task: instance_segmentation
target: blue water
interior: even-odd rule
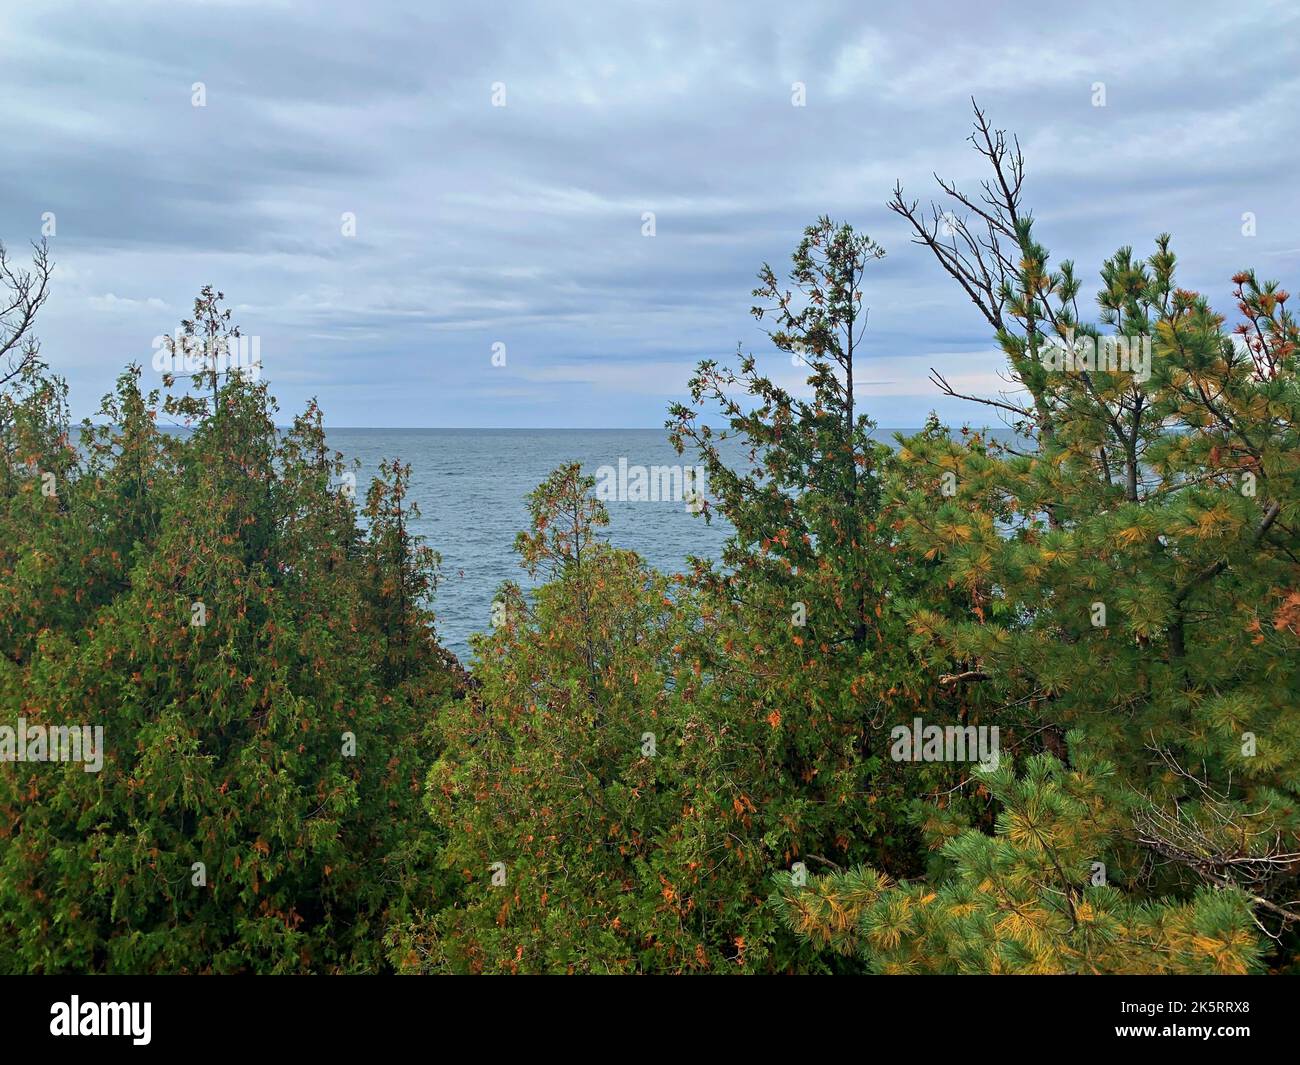
[[[492,604],[501,583],[510,578],[526,588],[530,583],[512,548],[516,535],[528,525],[525,497],[557,467],[577,460],[593,478],[601,466],[617,467],[621,457],[631,466],[693,466],[698,459],[691,451],[679,457],[661,429],[402,429],[340,428],[326,431],[330,446],[362,464],[357,470],[357,498],[361,501],[383,458],[411,464],[411,497],[422,513],[413,530],[443,557],[441,579],[433,605],[440,641],[468,663],[470,634],[488,629]],[[610,521],[602,536],[614,545],[635,551],[662,573],[682,572],[688,556],[718,559],[731,527],[715,513],[709,524],[682,501],[607,501]],[[733,467],[745,466],[745,448],[729,440],[720,445],[724,458]],[[892,444],[895,429],[875,429],[873,437]],[[1009,431],[993,429],[989,435],[1009,439]]]
[[[433,605],[440,641],[464,660],[468,660],[470,634],[489,628],[491,607],[500,583],[508,579],[529,585],[512,547],[517,533],[527,527],[526,495],[560,465],[577,460],[592,477],[600,466],[617,467],[620,457],[632,465],[687,466],[696,461],[690,453],[678,457],[662,429],[574,430],[492,429],[329,429],[329,445],[362,465],[357,471],[357,493],[359,501],[383,459],[398,459],[412,466],[411,497],[422,513],[414,528],[442,557],[442,576]],[[602,533],[613,545],[637,551],[649,564],[664,572],[682,571],[688,555],[717,558],[731,528],[715,515],[711,524],[688,510],[685,501],[609,501],[610,524]],[[740,464],[742,451],[736,447],[734,461]]]
[[[503,581],[512,580],[526,588],[531,584],[512,547],[517,534],[527,527],[526,496],[559,466],[576,461],[594,478],[601,467],[640,466],[694,467],[698,457],[690,451],[678,457],[663,429],[432,429],[336,428],[327,430],[328,445],[342,453],[348,463],[358,460],[356,490],[359,509],[382,460],[399,460],[411,466],[410,498],[422,513],[411,529],[442,556],[440,579],[433,605],[440,642],[468,664],[471,634],[489,629],[492,604]],[[649,565],[664,573],[682,572],[689,556],[717,559],[732,527],[715,512],[710,523],[681,500],[614,500],[605,502],[611,520],[600,536],[615,546],[636,551]],[[726,462],[735,469],[746,466],[746,449],[734,441],[717,442]],[[874,429],[872,436],[891,445],[896,431],[908,436],[918,429]],[[1008,430],[992,429],[988,435],[1010,439]],[[182,433],[188,431],[172,425],[163,431]]]

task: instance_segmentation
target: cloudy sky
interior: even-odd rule
[[[883,427],[915,426],[930,408],[959,420],[967,406],[940,400],[925,378],[933,365],[969,391],[996,391],[998,362],[981,318],[884,207],[895,179],[924,202],[933,190],[932,171],[970,185],[982,174],[967,143],[972,93],[996,124],[1018,133],[1027,158],[1026,199],[1055,258],[1072,257],[1092,277],[1101,257],[1125,243],[1146,252],[1156,232],[1173,231],[1184,283],[1231,311],[1228,277],[1243,265],[1300,286],[1300,199],[1296,178],[1300,40],[1295,3],[918,3],[521,3],[114,0],[74,3],[0,1],[0,238],[17,254],[53,212],[57,282],[40,327],[46,358],[70,380],[75,415],[90,414],[125,362],[150,362],[153,337],[174,329],[204,282],[223,289],[245,334],[259,336],[265,371],[286,415],[315,394],[336,426],[658,426],[699,358],[752,350],[791,383],[799,375],[766,345],[748,311],[757,267],[784,264],[804,225],[823,212],[852,222],[887,248],[866,284],[871,326],[862,402]],[[792,83],[806,85],[806,107],[792,107]],[[505,344],[506,366],[492,366],[493,344]],[[1243,213],[1255,214],[1256,236],[1243,236]],[[655,213],[655,236],[642,236],[645,211]],[[1105,107],[1094,106],[1094,83],[1105,83]],[[356,216],[356,236],[344,236],[344,214]]]

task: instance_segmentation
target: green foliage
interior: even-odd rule
[[[1001,807],[995,836],[967,830],[940,843],[945,870],[932,882],[896,884],[874,869],[858,868],[797,887],[783,874],[772,898],[800,937],[838,953],[861,956],[874,973],[1051,974],[1069,973],[1234,974],[1260,970],[1262,943],[1251,925],[1250,902],[1241,891],[1200,889],[1187,901],[1142,900],[1105,883],[1094,860],[1111,848],[1110,838],[1123,821],[1110,810],[1104,785],[1111,767],[1084,759],[1070,770],[1048,755],[1030,758],[1023,778],[1015,777],[1008,758],[996,771],[983,774],[984,782]]]
[[[733,970],[762,961],[745,950],[750,922],[772,922],[719,867],[727,864],[718,845],[711,855],[702,848],[694,805],[711,783],[699,776],[699,749],[710,742],[690,715],[697,681],[681,658],[679,645],[693,621],[690,603],[632,553],[612,548],[598,537],[608,517],[576,465],[559,468],[530,498],[531,529],[517,538],[521,563],[529,573],[549,578],[529,597],[514,583],[502,587],[496,606],[498,626],[475,641],[474,686],[470,698],[444,707],[437,720],[442,754],[429,776],[427,796],[433,820],[446,835],[441,860],[460,881],[453,904],[393,937],[394,958],[410,971],[599,973]]]
[[[85,424],[73,446],[58,383],[33,366],[3,421],[6,452],[24,461],[6,464],[0,507],[0,723],[103,726],[103,769],[89,773],[78,763],[22,762],[5,765],[0,785],[0,970],[35,972],[275,972],[372,970],[381,964],[384,923],[427,885],[426,841],[418,828],[420,786],[432,752],[424,706],[450,689],[426,613],[415,597],[432,586],[431,560],[405,533],[405,471],[395,467],[370,489],[368,528],[358,529],[353,502],[335,487],[344,468],[325,444],[320,412],[314,406],[278,434],[265,388],[236,374],[216,389],[211,410],[184,396],[169,406],[200,418],[192,433],[177,436],[157,430],[158,393],[142,394],[136,369],[124,373],[97,426]],[[30,471],[55,473],[56,494],[47,497]]]
[[[1295,327],[1279,299],[1240,274],[1237,295],[1251,323],[1247,351],[1234,345],[1202,298],[1175,288],[1167,237],[1144,265],[1122,250],[1103,267],[1102,317],[1154,337],[1150,380],[1119,372],[1052,373],[1022,379],[1043,416],[1025,428],[1029,444],[993,444],[977,433],[958,441],[939,430],[901,441],[896,513],[899,534],[913,553],[938,562],[942,581],[969,597],[964,611],[918,610],[913,623],[919,645],[935,665],[974,677],[1046,740],[1077,728],[1084,750],[1115,762],[1126,792],[1143,797],[1133,808],[1133,836],[1171,864],[1150,875],[1152,889],[1237,884],[1256,896],[1275,898],[1293,882],[1300,820],[1300,729],[1293,710],[1300,683],[1300,627],[1295,624],[1300,479]],[[1046,298],[1073,290],[1063,273],[1022,279],[1042,291],[1042,299],[1023,298],[1068,333],[1075,315]],[[946,498],[937,486],[944,472],[953,474],[956,492]],[[1008,344],[1012,372],[1021,356]]]
[[[1046,750],[1075,764],[1102,757],[1116,767],[1108,802],[1125,816],[1102,860],[1122,872],[1133,900],[1246,898],[1285,942],[1298,916],[1289,909],[1300,855],[1300,740],[1294,708],[1300,681],[1295,606],[1300,579],[1297,345],[1287,294],[1243,271],[1233,279],[1242,323],[1231,335],[1203,297],[1177,287],[1170,238],[1162,235],[1145,261],[1123,247],[1101,267],[1097,325],[1083,324],[1078,299],[1082,285],[1068,261],[1055,272],[1018,203],[1020,163],[978,117],[976,142],[997,171],[987,239],[1000,265],[980,283],[938,243],[931,246],[995,327],[1016,392],[979,401],[1009,417],[1018,435],[1010,440],[964,429],[957,437],[936,423],[900,443],[888,490],[890,522],[909,555],[936,564],[935,585],[961,593],[943,609],[933,593],[921,597],[911,619],[914,648],[956,687],[976,689],[1021,755]],[[1104,363],[1085,347],[1073,367],[1058,358],[1082,336],[1148,338],[1148,365]],[[894,208],[912,221],[923,242],[933,237],[898,196]]]
[[[104,726],[103,771],[37,760],[0,766],[0,972],[643,972],[1242,973],[1282,967],[1296,948],[1295,878],[1300,871],[1300,378],[1300,332],[1279,286],[1244,270],[1232,279],[1241,322],[1231,331],[1203,296],[1180,289],[1168,236],[1144,259],[1125,246],[1101,265],[1095,316],[1080,309],[1083,281],[1069,261],[1054,269],[1021,202],[1023,162],[977,110],[974,144],[995,172],[977,198],[942,184],[956,211],[921,212],[897,190],[891,206],[975,303],[1004,352],[1012,392],[968,398],[1005,418],[1013,434],[929,424],[889,449],[854,400],[867,338],[862,283],[880,247],[827,217],[807,228],[785,280],[764,265],[752,308],[780,355],[807,369],[806,388],[784,389],[746,355],[735,372],[706,359],[667,424],[678,451],[695,450],[709,480],[705,520],[720,514],[733,529],[720,560],[691,559],[689,574],[667,577],[601,537],[609,517],[577,465],[561,466],[531,495],[516,550],[534,589],[504,584],[467,675],[434,638],[438,556],[414,534],[410,466],[385,461],[359,507],[314,403],[283,432],[264,385],[213,363],[194,367],[186,389],[146,393],[131,367],[92,424],[71,429],[63,384],[46,370],[30,332],[50,271],[41,247],[32,274],[0,271],[16,288],[0,336],[0,724]],[[1000,730],[1001,765],[894,760],[891,731],[913,723]],[[210,286],[172,344],[177,354],[221,349],[240,334]],[[1104,352],[1115,337],[1149,339],[1150,362],[1063,364],[1059,356],[1083,339]],[[183,418],[192,432],[159,431],[158,412]]]
[[[762,268],[754,315],[772,323],[771,342],[808,371],[806,393],[790,393],[761,372],[753,355],[742,359],[738,375],[706,360],[690,384],[695,407],[676,405],[669,426],[679,450],[694,447],[705,465],[716,506],[735,529],[724,549],[721,567],[697,560],[693,575],[703,620],[686,647],[703,679],[697,712],[720,739],[713,773],[732,784],[711,809],[750,868],[877,861],[903,871],[915,865],[914,838],[903,817],[909,800],[929,788],[944,790],[959,781],[955,767],[901,766],[887,759],[889,728],[919,713],[944,724],[958,720],[909,646],[908,614],[924,568],[899,555],[894,536],[882,517],[882,488],[890,450],[872,439],[872,424],[855,403],[854,381],[866,347],[862,284],[868,266],[885,254],[872,240],[824,217],[808,228],[793,257],[787,290],[770,266]],[[743,442],[746,465],[729,467],[719,445],[730,438]],[[727,419],[720,431],[704,419],[710,405]],[[735,800],[745,808],[742,816],[724,809]]]

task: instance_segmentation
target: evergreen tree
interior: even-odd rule
[[[437,718],[442,754],[429,775],[427,795],[432,820],[443,835],[442,864],[457,882],[450,905],[392,938],[394,956],[407,970],[506,973],[672,972],[731,967],[732,944],[707,934],[713,914],[701,909],[682,882],[693,870],[681,866],[675,848],[690,789],[683,748],[691,741],[678,714],[694,678],[683,676],[677,649],[690,615],[687,607],[673,602],[669,580],[649,570],[635,554],[613,548],[598,537],[608,514],[591,492],[594,482],[574,464],[558,468],[528,499],[531,527],[516,539],[521,565],[540,585],[528,595],[514,582],[503,586],[494,605],[494,629],[474,639],[474,686],[468,699],[444,705]]]
[[[1179,288],[1167,235],[1144,261],[1124,247],[1102,265],[1096,323],[1083,322],[1082,283],[1068,261],[1054,272],[1019,199],[1024,169],[1018,152],[977,113],[975,143],[995,171],[979,199],[943,183],[954,210],[933,209],[929,221],[898,194],[893,204],[995,328],[1015,388],[1000,397],[968,397],[1005,415],[1014,434],[946,430],[936,422],[901,444],[890,487],[890,520],[910,556],[937,564],[935,584],[961,593],[945,607],[931,594],[912,613],[913,644],[942,685],[964,700],[979,698],[1010,734],[1009,750],[1021,756],[1047,751],[1077,767],[1103,760],[1115,768],[1097,783],[1118,819],[1090,854],[1133,906],[1182,907],[1188,922],[1217,944],[1207,957],[1184,957],[1178,964],[1234,972],[1255,966],[1252,917],[1287,942],[1299,917],[1290,903],[1300,854],[1300,741],[1294,707],[1299,678],[1294,602],[1299,585],[1296,330],[1285,291],[1244,271],[1233,279],[1243,323],[1232,334],[1203,297]],[[1053,920],[1041,932],[1056,939],[1031,965],[1161,968],[1129,941],[1112,960],[1089,961],[1070,929]],[[947,856],[976,875],[981,854],[1005,853],[1024,877],[1036,874],[1013,834],[1006,845],[966,837]],[[1034,805],[1044,770],[1032,770],[1017,801]],[[1000,919],[1020,921],[1015,896],[1007,896]],[[1146,934],[1122,917],[1130,941]],[[1004,777],[1000,802],[1014,790]],[[972,777],[965,794],[986,786]]]
[[[995,771],[978,774],[999,807],[996,836],[970,830],[954,834],[949,822],[931,837],[947,872],[935,881],[897,884],[881,873],[863,867],[819,879],[807,888],[795,887],[784,874],[772,899],[797,935],[830,951],[864,958],[872,972],[884,974],[1059,974],[1063,973],[1236,974],[1259,970],[1263,949],[1250,919],[1250,902],[1241,891],[1200,888],[1186,901],[1138,899],[1108,884],[1095,856],[1111,850],[1110,836],[1124,829],[1124,819],[1109,802],[1110,767],[1079,754],[1070,770],[1050,755],[1035,755],[1018,780],[1008,758]]]
[[[911,600],[922,579],[902,554],[882,513],[884,474],[892,458],[854,397],[865,350],[864,275],[884,251],[848,226],[822,218],[808,228],[794,254],[787,289],[769,265],[761,271],[754,315],[769,324],[773,347],[808,374],[804,389],[791,392],[762,372],[754,355],[742,358],[738,374],[705,360],[691,384],[693,406],[676,405],[669,426],[679,450],[694,448],[705,465],[714,506],[733,526],[719,566],[697,559],[692,572],[706,626],[685,645],[702,679],[696,707],[714,747],[714,767],[696,778],[727,780],[727,788],[702,796],[701,843],[716,844],[746,878],[781,867],[823,870],[871,860],[900,874],[918,869],[914,836],[904,817],[911,796],[952,783],[952,768],[897,764],[887,756],[890,728],[919,714],[941,721],[948,712],[924,662],[911,652],[907,623]],[[742,462],[730,464],[728,440],[741,445]],[[712,409],[724,415],[725,427],[716,430],[706,419]],[[783,947],[780,964],[798,964]]]
[[[404,484],[398,471],[370,491],[370,529],[357,529],[353,501],[336,488],[344,467],[326,447],[320,413],[314,406],[280,434],[265,387],[236,372],[201,399],[182,395],[165,408],[197,417],[193,432],[179,437],[156,429],[157,393],[141,394],[138,369],[125,374],[103,410],[106,425],[82,427],[79,447],[72,446],[58,382],[31,368],[24,390],[9,399],[5,452],[23,451],[32,469],[54,471],[58,494],[43,498],[36,478],[23,479],[4,499],[3,524],[20,554],[0,567],[0,598],[6,605],[0,670],[0,722],[38,727],[103,726],[103,769],[39,761],[7,763],[0,775],[0,968],[7,971],[214,972],[366,971],[383,966],[382,931],[427,884],[418,817],[420,789],[430,752],[424,701],[446,697],[450,677],[431,653],[412,666],[416,645],[432,647],[431,620],[416,596],[431,587],[430,561],[409,538],[394,540],[383,517],[401,512]],[[401,676],[390,677],[394,630],[404,634]],[[386,589],[395,583],[412,592],[396,614]],[[226,321],[216,301],[206,297],[209,323]]]

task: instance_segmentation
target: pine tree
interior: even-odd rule
[[[884,974],[1059,974],[1064,973],[1237,974],[1260,970],[1263,947],[1251,920],[1250,901],[1240,890],[1200,888],[1186,901],[1136,898],[1106,882],[1105,866],[1095,859],[1111,849],[1111,836],[1124,830],[1125,818],[1110,804],[1108,782],[1113,768],[1077,754],[1070,769],[1048,754],[1029,758],[1022,778],[1015,777],[1009,757],[993,772],[976,772],[1000,808],[995,836],[972,830],[955,832],[951,821],[931,818],[927,829],[938,856],[933,880],[897,884],[880,872],[860,867],[797,887],[783,874],[772,901],[798,936],[827,950],[863,958],[872,972]]]
[[[1162,234],[1145,260],[1124,247],[1101,265],[1095,322],[1084,321],[1082,281],[1069,261],[1054,271],[1019,200],[1024,168],[1018,152],[977,113],[975,143],[995,170],[981,202],[944,183],[954,211],[933,210],[932,223],[897,195],[893,204],[994,327],[1018,393],[970,398],[1004,415],[1015,435],[965,428],[956,437],[937,424],[901,443],[890,516],[910,555],[937,563],[937,584],[961,591],[961,609],[918,608],[911,621],[916,644],[937,676],[964,699],[980,698],[1011,731],[1011,748],[1022,755],[1043,749],[1066,759],[1103,758],[1115,766],[1110,803],[1126,817],[1100,859],[1132,899],[1199,899],[1216,890],[1248,899],[1271,932],[1292,935],[1298,915],[1289,903],[1300,866],[1300,720],[1295,713],[1300,661],[1294,605],[1300,584],[1297,335],[1286,292],[1244,270],[1232,280],[1242,322],[1231,332],[1204,297],[1177,287],[1170,237]]]

